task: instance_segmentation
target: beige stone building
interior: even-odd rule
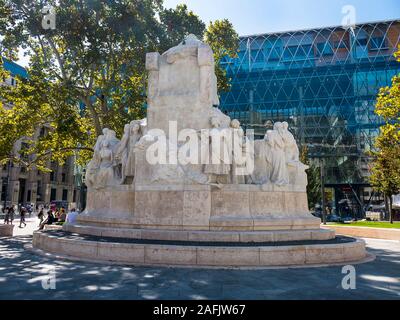
[[[55,203],[59,206],[72,207],[80,207],[80,175],[75,168],[74,163],[74,158],[69,158],[65,165],[61,166],[56,163],[49,163],[49,167],[52,169],[52,173],[44,173],[37,170],[27,170],[21,165],[10,162],[0,167],[0,207],[3,207],[5,201],[9,205],[20,205],[33,204],[34,206],[47,205],[51,203]],[[11,73],[11,77],[3,80],[2,84],[16,86],[18,81],[14,78],[17,75],[24,76],[27,74],[25,69],[17,64],[3,58],[1,61],[5,69]],[[13,153],[18,154],[19,149],[24,148],[24,142],[21,140],[14,145]],[[34,139],[45,133],[46,128],[38,128]]]

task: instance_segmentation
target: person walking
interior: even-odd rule
[[[43,207],[38,214],[38,217],[40,221],[39,224],[39,228],[42,223],[44,219],[44,212]]]
[[[20,214],[20,223],[19,227],[22,228],[22,225],[23,223],[25,228],[26,226],[26,224],[25,219],[27,211],[25,207],[21,207]]]
[[[9,209],[7,206],[4,210],[3,208],[3,213],[5,214],[4,219],[4,224],[9,224],[9,219],[10,221],[9,216]]]
[[[8,213],[9,211],[9,219],[12,226],[13,223],[15,213],[14,208],[13,206],[12,206],[10,207]]]

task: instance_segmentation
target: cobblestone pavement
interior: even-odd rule
[[[21,234],[11,238],[0,238],[0,299],[313,299],[400,299],[400,242],[367,239],[368,251],[378,256],[374,261],[356,265],[356,290],[344,290],[341,285],[344,275],[341,266],[310,268],[295,268],[255,270],[174,268],[156,267],[134,267],[75,262],[41,256],[24,249],[24,245],[32,241],[31,231],[36,226],[37,220],[32,219],[25,230],[25,235]],[[55,289],[45,290],[43,286],[48,288],[55,283]],[[55,276],[55,281],[47,281]]]

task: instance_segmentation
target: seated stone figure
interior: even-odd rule
[[[103,129],[103,134],[98,137],[94,150],[94,155],[87,167],[85,183],[88,187],[98,189],[109,186],[116,185],[119,178],[119,174],[114,154],[115,154],[115,150],[119,142],[115,135],[115,131],[107,129]]]
[[[254,141],[254,147],[252,157],[254,160],[254,169],[247,179],[249,184],[253,184],[262,185],[270,183],[271,165],[271,156],[270,149],[265,136],[264,140],[258,140]]]

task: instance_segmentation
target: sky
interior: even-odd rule
[[[344,15],[342,12],[343,7],[350,5],[354,7],[355,19],[355,23],[372,22],[393,19],[400,19],[400,0],[165,0],[164,5],[168,8],[174,7],[178,4],[183,3],[187,4],[188,8],[197,14],[206,23],[219,19],[227,18],[231,21],[239,35],[248,35],[281,31],[290,31],[320,27],[341,25]],[[25,66],[29,63],[21,53],[19,63]]]
[[[226,18],[232,22],[239,35],[247,35],[281,31],[289,31],[319,27],[341,25],[343,17],[342,8],[347,5],[352,5],[355,9],[356,23],[380,21],[381,20],[400,19],[400,0],[165,0],[165,7],[174,7],[178,4],[183,3],[187,4],[188,8],[195,12],[205,22]]]

